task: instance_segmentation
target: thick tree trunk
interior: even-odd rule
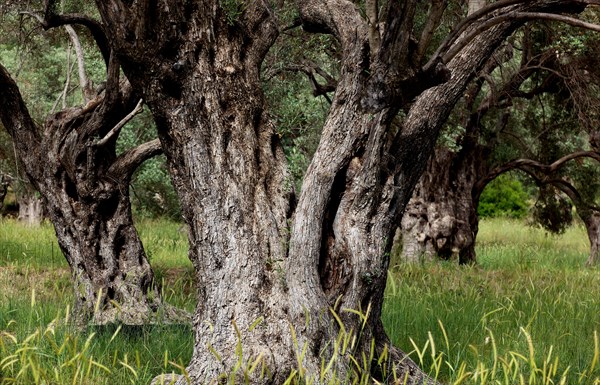
[[[18,220],[23,222],[28,226],[38,226],[42,221],[44,217],[44,209],[42,199],[38,196],[32,190],[26,194],[22,195],[18,200],[19,209],[18,214]]]
[[[404,213],[401,223],[402,261],[415,262],[437,258],[456,260],[460,263],[472,263],[476,262],[475,241],[478,229],[478,218],[477,211],[479,192],[474,190],[484,171],[485,160],[480,147],[467,145],[455,152],[443,147],[438,148],[430,160],[428,166],[416,187]]]
[[[61,163],[59,154],[50,152],[45,164],[48,172],[38,184],[43,196],[61,248],[71,268],[75,303],[74,311],[77,323],[103,324],[116,322],[132,325],[138,325],[156,322],[183,322],[184,318],[177,311],[162,303],[160,290],[154,281],[153,273],[132,220],[127,183],[116,182],[107,178],[90,186],[83,180],[72,180]]]
[[[423,93],[414,103],[398,135],[389,126],[397,111],[385,95],[389,75],[396,86],[406,85],[405,94],[392,98],[407,103],[438,80],[413,71],[408,64],[398,79],[395,69],[375,77],[370,69],[367,27],[354,4],[344,1],[298,2],[306,28],[335,34],[342,42],[344,57],[340,78],[319,146],[307,171],[298,203],[290,220],[290,183],[279,139],[265,112],[259,77],[260,64],[277,35],[273,10],[264,1],[245,2],[243,8],[224,10],[216,0],[184,4],[170,0],[155,6],[147,2],[96,1],[124,68],[134,87],[142,92],[155,117],[175,187],[181,199],[184,216],[190,228],[190,254],[199,282],[199,300],[194,319],[196,341],[193,356],[187,370],[192,384],[212,383],[248,364],[262,360],[270,376],[247,372],[248,382],[282,384],[294,369],[317,380],[322,361],[337,353],[337,373],[342,376],[351,371],[345,358],[333,345],[340,332],[339,319],[356,338],[350,354],[368,354],[373,341],[378,355],[389,342],[380,319],[393,230],[434,146],[440,127],[478,69],[517,24],[505,23],[485,33],[451,62],[452,81]],[[406,373],[408,385],[431,382],[410,359],[391,347],[390,360],[397,364],[400,378]],[[385,37],[382,41],[382,57],[398,48]],[[400,2],[390,2],[392,8],[401,7]],[[382,377],[373,366],[370,374]],[[379,64],[393,61],[378,57]]]
[[[0,175],[0,210],[1,210],[4,204],[4,200],[8,192],[8,190],[10,179],[7,175],[1,174]]]
[[[161,151],[158,141],[128,152],[118,157],[115,152],[116,137],[103,145],[98,145],[98,136],[103,137],[133,108],[135,101],[127,90],[123,95],[117,90],[98,96],[84,107],[70,108],[48,118],[42,135],[30,118],[16,85],[4,68],[0,66],[0,82],[3,92],[0,102],[0,113],[2,121],[14,140],[18,155],[32,184],[36,187],[55,229],[60,247],[70,266],[74,284],[74,313],[76,322],[103,324],[113,322],[132,324],[174,320],[179,322],[184,319],[183,315],[162,302],[160,294],[153,281],[153,274],[132,221],[128,190],[130,175],[144,158]],[[118,66],[112,65],[112,74],[118,74]]]
[[[584,221],[590,243],[590,254],[586,263],[586,266],[591,267],[600,265],[600,213],[595,211],[589,215]]]
[[[184,219],[189,227],[190,258],[195,268],[198,286],[198,304],[194,318],[196,345],[192,359],[187,369],[193,384],[210,383],[220,376],[230,374],[238,363],[245,367],[258,359],[269,367],[270,376],[262,375],[260,367],[250,375],[252,383],[269,382],[283,384],[295,362],[288,320],[289,299],[285,273],[285,266],[291,193],[291,185],[278,135],[265,114],[259,74],[261,59],[278,34],[262,5],[248,5],[245,12],[260,19],[256,25],[246,27],[257,35],[247,36],[243,26],[234,26],[220,7],[210,7],[198,2],[190,10],[193,21],[177,20],[183,10],[174,5],[170,10],[158,9],[152,21],[129,15],[136,26],[135,48],[125,38],[131,31],[123,31],[124,25],[111,25],[118,39],[119,50],[125,59],[124,68],[133,84],[141,90],[156,119],[159,135],[168,160],[174,186],[181,200]],[[146,37],[156,33],[143,28],[159,27],[173,18],[176,26],[171,41],[166,43],[174,49],[164,50]],[[113,17],[114,8],[100,4],[100,9]]]

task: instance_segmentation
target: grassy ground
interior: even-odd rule
[[[460,267],[453,264],[399,265],[390,270],[383,318],[386,327],[394,342],[439,378],[449,383],[496,384],[600,384],[596,361],[599,351],[594,333],[600,329],[600,271],[582,268],[588,248],[583,228],[572,228],[562,237],[553,237],[514,221],[496,220],[481,223],[478,252],[480,264],[474,267]],[[0,384],[147,384],[154,375],[166,371],[181,371],[191,356],[193,340],[190,328],[181,326],[153,326],[132,328],[102,327],[80,331],[57,325],[67,316],[71,296],[68,268],[58,248],[51,228],[27,229],[12,221],[0,219]],[[194,305],[193,270],[186,256],[187,241],[181,225],[164,221],[152,222],[139,223],[140,233],[157,276],[163,284],[163,293],[169,302],[191,310]]]

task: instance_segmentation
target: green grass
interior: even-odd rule
[[[510,357],[511,351],[529,357],[529,335],[533,343],[535,361],[541,366],[551,351],[552,359],[558,358],[559,370],[569,370],[568,384],[578,383],[580,374],[587,371],[595,353],[594,333],[600,330],[600,275],[597,269],[583,269],[589,247],[584,229],[574,227],[561,236],[549,236],[540,230],[527,227],[517,221],[496,219],[482,222],[477,252],[480,264],[476,266],[458,266],[452,263],[396,266],[391,270],[383,315],[385,325],[394,342],[406,351],[420,350],[431,339],[438,342],[438,352],[442,351],[448,364],[441,368],[441,378],[453,378],[461,362],[466,362],[468,367],[476,367],[480,362],[492,367],[494,360],[492,339],[498,353]],[[425,367],[431,367],[433,361],[430,355],[425,355]],[[415,352],[411,356],[418,361],[420,356]],[[450,343],[445,347],[445,333]],[[593,378],[583,383],[595,383]]]
[[[589,242],[583,226],[578,224],[568,228],[566,232],[559,236],[549,234],[541,229],[523,225],[523,223],[516,220],[500,219],[481,221],[477,244],[478,263],[487,269],[505,269],[538,270],[542,269],[559,270],[580,270],[587,260],[589,253]]]
[[[390,271],[383,316],[384,324],[393,341],[436,377],[451,384],[599,384],[598,356],[599,352],[597,332],[600,328],[600,275],[598,270],[582,268],[587,256],[587,242],[583,228],[572,228],[560,237],[550,236],[515,221],[496,219],[481,222],[478,250],[479,266],[464,266],[448,263],[394,266]],[[0,220],[0,384],[148,384],[151,378],[162,372],[181,372],[192,354],[193,340],[191,327],[173,326],[118,327],[112,326],[73,330],[63,322],[68,316],[68,307],[72,299],[68,268],[59,251],[50,226],[45,225],[38,229],[28,229],[11,220]],[[141,221],[138,228],[157,277],[162,282],[164,296],[171,303],[191,310],[194,306],[193,269],[187,257],[187,239],[180,224],[166,221]],[[359,376],[357,383],[369,383],[369,377]]]
[[[194,347],[191,326],[165,325],[119,328],[115,326],[91,327],[83,331],[64,326],[72,299],[71,284],[68,266],[58,247],[51,225],[46,223],[38,228],[29,228],[11,220],[0,218],[0,384],[120,384],[148,384],[152,378],[162,372],[180,371],[189,361]],[[165,221],[140,223],[139,230],[157,277],[162,286],[163,297],[171,304],[193,311],[195,303],[195,290],[193,286],[193,270],[187,256],[187,239],[179,224]]]

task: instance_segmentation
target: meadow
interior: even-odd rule
[[[481,222],[478,240],[478,266],[458,266],[452,262],[409,265],[398,263],[395,258],[389,272],[383,320],[391,339],[434,377],[447,384],[600,384],[599,356],[600,306],[600,270],[583,268],[589,250],[584,229],[576,225],[560,236],[552,236],[513,220],[495,219]],[[138,327],[104,326],[77,330],[67,325],[71,292],[68,267],[61,254],[50,225],[30,229],[8,219],[0,219],[0,384],[148,384],[155,375],[164,372],[182,373],[192,353],[193,341],[191,326],[181,325],[161,325]],[[174,305],[193,310],[195,294],[192,267],[186,256],[187,240],[181,224],[165,221],[140,221],[138,228],[165,298]],[[356,383],[372,383],[371,379],[357,376]]]

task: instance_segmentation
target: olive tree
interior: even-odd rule
[[[79,70],[79,85],[82,92],[83,104],[50,113],[42,124],[37,124],[30,114],[17,85],[4,66],[0,65],[0,119],[13,140],[15,151],[23,166],[26,176],[39,193],[49,217],[54,226],[60,247],[69,264],[74,285],[74,314],[77,322],[103,324],[113,322],[133,324],[162,321],[185,321],[185,314],[165,304],[154,281],[154,276],[133,222],[129,197],[129,183],[133,173],[143,161],[162,152],[158,138],[117,155],[116,142],[122,127],[140,111],[142,102],[127,80],[120,76],[120,65],[104,40],[98,41],[107,63],[106,89],[94,89],[85,72],[82,45],[74,28],[69,25],[75,20],[56,15],[50,4],[43,14],[32,14],[46,28],[65,26],[75,48]],[[90,27],[101,29],[100,24],[96,23]],[[64,93],[71,88],[67,82]]]
[[[265,108],[260,76],[263,60],[282,28],[278,16],[287,5],[284,1],[145,1],[97,0],[104,34],[131,84],[151,109],[189,231],[189,256],[195,267],[198,286],[198,304],[194,318],[196,345],[186,376],[177,380],[181,385],[189,379],[195,384],[211,382],[243,365],[261,361],[268,371],[245,372],[252,383],[283,383],[291,375],[306,377],[317,375],[323,355],[339,354],[333,344],[340,332],[351,336],[353,353],[359,355],[374,348],[382,366],[368,364],[374,378],[390,373],[382,369],[395,367],[397,375],[411,383],[431,382],[404,353],[391,346],[380,319],[393,230],[432,151],[441,126],[473,77],[497,48],[524,21],[546,16],[576,23],[580,22],[560,13],[579,13],[588,5],[588,1],[498,1],[460,20],[449,37],[433,48],[433,33],[442,19],[446,2],[392,1],[298,0],[293,6],[305,33],[332,34],[341,48],[341,67],[319,145],[304,176],[300,195],[296,201],[280,140]],[[335,369],[341,377],[353,369],[339,357]],[[405,117],[399,126],[391,124],[402,109]],[[424,23],[416,20],[417,13],[426,15]]]

